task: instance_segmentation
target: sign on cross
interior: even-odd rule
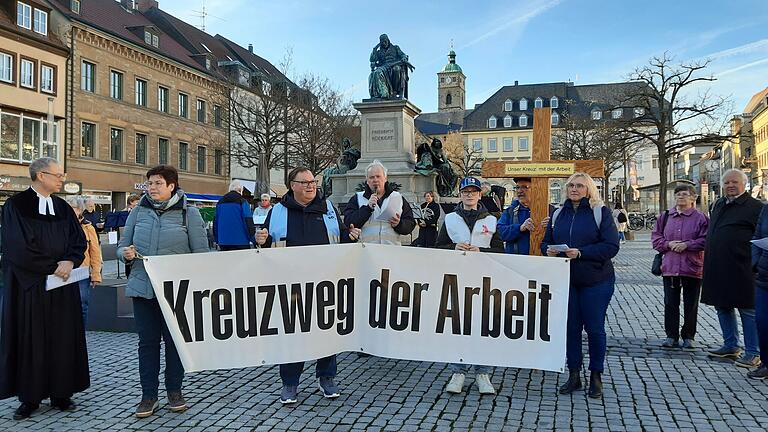
[[[532,179],[531,189],[529,193],[531,217],[534,221],[540,221],[548,215],[549,199],[549,178],[566,178],[576,172],[584,172],[593,177],[600,178],[604,177],[604,160],[551,160],[551,108],[534,108],[532,160],[528,161],[483,161],[482,174],[484,178],[501,178],[528,177]],[[544,236],[544,230],[537,224],[537,229],[530,234],[530,249],[532,255],[541,255],[539,246]]]

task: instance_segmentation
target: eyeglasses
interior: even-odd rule
[[[166,182],[162,181],[157,181],[151,182],[153,181],[148,181],[144,183],[146,184],[147,188],[149,188],[153,186],[159,187],[167,185],[166,184]]]
[[[317,180],[303,181],[298,181],[292,180],[293,183],[296,183],[300,185],[305,188],[311,188],[316,187],[319,185],[319,181]]]
[[[529,190],[532,188],[529,186],[516,186],[515,185],[514,190]]]
[[[54,176],[58,179],[61,180],[65,180],[67,176],[67,174],[61,174],[53,173],[45,171],[41,171],[41,173],[42,173]]]
[[[582,189],[586,189],[587,186],[584,184],[572,183],[568,183],[566,186],[567,188],[572,189],[572,188],[581,190]]]
[[[480,191],[474,190],[470,190],[466,191],[460,191],[460,194],[464,196],[472,196],[480,193]]]

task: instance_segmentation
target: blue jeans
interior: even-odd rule
[[[625,235],[624,231],[619,231],[618,233],[620,241],[625,241]]]
[[[87,326],[87,321],[89,305],[90,294],[91,288],[91,281],[89,277],[78,282],[80,294],[82,315],[84,328],[88,327]]]
[[[589,364],[589,370],[602,373],[604,369],[604,363],[607,347],[605,327],[605,320],[608,306],[614,292],[615,276],[608,281],[596,285],[582,288],[570,287],[569,294],[566,345],[566,353],[567,365],[570,370],[576,370],[581,368],[583,363],[582,342],[582,330],[586,330],[588,336]]]
[[[149,299],[133,297],[134,316],[139,339],[138,349],[140,382],[142,389],[142,399],[157,399],[158,395],[160,364],[160,342],[162,336],[165,346],[165,386],[167,392],[181,391],[184,374],[184,370],[171,336],[165,322],[157,299]]]
[[[279,367],[280,374],[283,384],[287,386],[298,386],[301,374],[303,372],[304,362],[298,362],[294,363],[282,364]],[[324,358],[318,359],[316,366],[316,378],[333,378],[337,375],[337,366],[336,355],[332,355]]]
[[[768,291],[758,287],[755,291],[755,314],[756,324],[759,342],[759,346],[761,357],[768,359]]]
[[[465,374],[469,373],[471,367],[473,366],[476,374],[490,374],[490,367],[483,365],[475,365],[465,364],[451,363],[450,366],[452,373],[458,373]]]
[[[734,308],[716,308],[716,310],[724,340],[723,346],[727,348],[737,348],[739,345],[739,332]],[[755,309],[738,308],[744,334],[744,341],[745,353],[748,355],[759,355],[757,328],[755,318]]]

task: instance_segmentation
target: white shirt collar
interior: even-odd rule
[[[31,188],[37,195],[38,199],[38,211],[40,215],[55,215],[53,202],[51,196],[46,197],[41,194],[32,187]]]

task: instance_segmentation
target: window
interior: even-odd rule
[[[637,107],[633,109],[634,113],[634,117],[636,118],[641,117],[645,115],[645,109],[641,107]]]
[[[506,127],[507,128],[512,126],[512,118],[510,115],[506,115],[504,118],[504,127]]]
[[[445,98],[445,104],[447,105],[451,105],[452,103],[452,95],[449,93],[448,93]]]
[[[206,147],[202,146],[197,146],[197,172],[204,173],[206,172]]]
[[[552,112],[551,117],[551,125],[553,126],[557,126],[559,123],[559,116],[557,112]]]
[[[123,99],[123,73],[112,70],[110,73],[110,97],[117,99]]]
[[[519,137],[518,140],[518,151],[528,151],[529,149],[528,141],[528,137]]]
[[[55,71],[54,67],[46,65],[42,65],[41,70],[40,87],[41,91],[49,93],[55,93],[55,88],[54,84],[55,80]]]
[[[165,113],[169,113],[169,89],[165,87],[159,86],[158,89],[158,110]]]
[[[213,108],[214,121],[214,125],[217,127],[221,127],[222,125],[221,107],[217,105],[214,105]]]
[[[21,140],[21,157],[24,162],[30,162],[40,156],[41,133],[41,120],[27,117],[22,117],[22,127],[23,125]]]
[[[178,112],[180,117],[184,118],[188,118],[188,95],[181,93],[179,93],[178,98]]]
[[[137,78],[135,81],[135,101],[136,105],[147,107],[147,81]]]
[[[496,128],[497,126],[497,120],[495,116],[493,116],[488,119],[488,127],[491,128]]]
[[[551,136],[551,149],[554,150],[559,149],[560,143],[560,141],[558,137],[556,136]]]
[[[640,158],[639,158],[635,160],[636,170],[638,170],[638,171],[643,169],[643,160],[641,156]]]
[[[652,155],[652,159],[651,160],[653,169],[658,169],[658,155]]]
[[[519,121],[519,126],[522,127],[527,127],[528,125],[528,120],[527,115],[524,114],[520,116]]]
[[[219,175],[223,174],[222,173],[223,159],[223,154],[222,150],[217,149],[214,153],[214,174]]]
[[[80,12],[80,0],[71,0],[70,3],[70,7],[73,12],[77,14],[81,13]]]
[[[50,133],[50,137],[48,134],[48,122],[42,121],[43,130],[43,134],[42,136],[43,140],[42,145],[42,156],[56,158],[58,158],[58,125],[54,123],[53,125],[53,129]]]
[[[152,34],[148,31],[145,30],[144,35],[144,40],[146,44],[151,45],[152,41]]]
[[[47,35],[47,27],[48,13],[38,9],[34,9],[34,31],[43,35]]]
[[[81,89],[88,92],[95,92],[95,64],[86,61],[82,61],[81,68]]]
[[[162,165],[163,164],[168,164],[169,154],[169,140],[165,138],[159,138],[158,143],[158,163]]]
[[[269,95],[271,92],[271,84],[268,82],[263,82],[262,85],[262,93],[265,95]]]
[[[30,5],[21,2],[17,2],[17,25],[24,28],[28,29],[32,29],[32,25],[31,20],[32,9]]]
[[[527,101],[525,98],[521,98],[519,102],[520,107],[518,108],[522,111],[526,111],[527,109]]]
[[[138,164],[145,165],[147,162],[147,135],[143,134],[136,134],[135,158],[135,162]]]
[[[600,110],[594,109],[596,110],[592,110],[591,115],[592,119],[595,120],[600,120],[602,117],[602,113]]]
[[[18,161],[20,160],[20,145],[21,119],[19,116],[6,113],[0,113],[0,158]]]
[[[538,97],[537,97],[534,102],[534,108],[542,108],[543,106],[543,102],[542,98]]]
[[[197,121],[203,123],[207,122],[206,121],[206,102],[203,100],[198,99],[197,102]]]
[[[95,157],[96,141],[96,125],[92,123],[83,122],[81,126],[81,144],[80,155],[83,157]]]
[[[114,128],[111,128],[110,135],[110,160],[117,161],[122,161],[123,149],[123,130]]]
[[[555,96],[553,96],[550,100],[550,107],[553,108],[558,108],[559,106],[559,99]]]
[[[476,151],[482,151],[482,140],[481,138],[479,139],[473,139],[473,150]]]
[[[152,37],[152,45],[155,47],[159,47],[159,38],[158,36],[153,34]]]
[[[497,139],[495,138],[489,138],[488,141],[488,152],[497,152]]]
[[[617,108],[617,109],[612,110],[612,119],[618,119],[622,117],[623,111],[621,108]]]
[[[511,100],[509,99],[507,99],[504,103],[504,111],[508,111],[506,112],[512,111],[513,107],[513,104]]]
[[[188,144],[184,142],[179,142],[179,169],[187,171],[188,167]]]
[[[14,82],[14,74],[13,69],[14,57],[6,53],[0,52],[0,81],[12,83]]]
[[[20,75],[20,82],[21,86],[29,88],[35,88],[35,63],[32,61],[23,59],[21,60]]]
[[[503,138],[503,151],[505,152],[509,152],[513,151],[513,138]]]

